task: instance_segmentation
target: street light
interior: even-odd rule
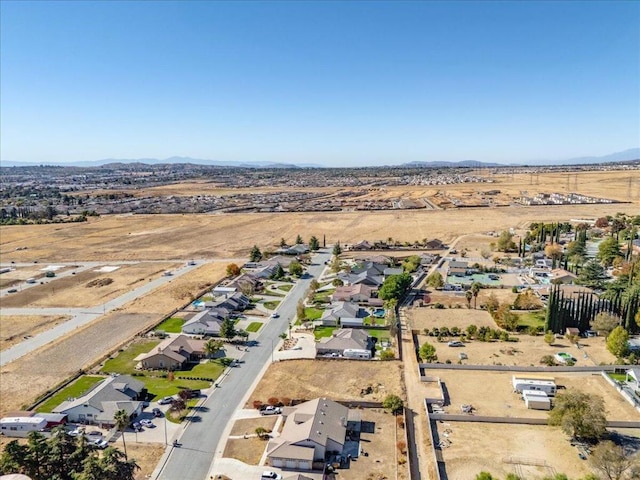
[[[167,436],[167,422],[166,415],[164,415],[164,429],[165,445],[169,444],[168,443]]]

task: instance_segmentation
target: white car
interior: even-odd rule
[[[159,400],[158,403],[160,405],[165,405],[170,404],[173,402],[174,398],[170,396],[168,396]]]
[[[279,318],[279,314],[275,313],[273,313],[269,316],[272,318]]]
[[[463,342],[459,341],[450,341],[449,343],[448,341],[448,346],[451,347],[463,347],[465,346]]]
[[[261,476],[261,480],[273,479],[274,480],[282,480],[283,477],[275,472],[271,471],[264,471]]]
[[[83,427],[78,427],[68,432],[70,436],[78,436],[84,434],[85,430]]]
[[[155,428],[155,424],[152,421],[148,419],[142,419],[140,422],[141,425],[148,428]]]
[[[102,439],[98,439],[94,441],[91,444],[98,448],[103,449],[107,448],[108,447],[108,443],[106,440]]]

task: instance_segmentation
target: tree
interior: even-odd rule
[[[260,250],[257,246],[258,245],[254,245],[251,250],[250,252],[250,256],[249,257],[251,262],[257,262],[261,260],[263,256]]]
[[[299,277],[303,274],[303,269],[302,265],[298,262],[296,261],[292,261],[289,266],[289,273],[292,275]]]
[[[438,289],[442,288],[444,285],[444,281],[442,276],[440,272],[436,271],[435,271],[429,275],[426,280],[427,284],[432,287]]]
[[[204,343],[204,351],[207,355],[210,358],[214,357],[219,351],[223,349],[223,341],[214,339],[210,339]]]
[[[518,248],[513,241],[513,235],[508,231],[503,231],[500,235],[496,246],[498,251],[505,252],[509,252],[514,251]]]
[[[570,389],[556,395],[554,408],[549,414],[549,424],[555,426],[560,426],[565,433],[571,437],[581,438],[588,440],[598,440],[606,433],[606,421],[604,403],[602,397],[595,395],[590,395],[575,389]]]
[[[629,335],[627,331],[621,326],[616,326],[607,337],[606,341],[607,349],[614,355],[619,358],[628,355],[628,343]]]
[[[333,252],[332,252],[334,256],[338,256],[342,253],[342,249],[340,243],[338,242],[334,245],[333,250]]]
[[[280,249],[281,248],[287,247],[287,244],[284,238],[281,238],[279,245]]]
[[[435,347],[431,343],[426,342],[419,348],[419,354],[420,358],[426,362],[431,363],[437,360],[437,356]]]
[[[592,453],[589,457],[589,461],[592,466],[604,474],[606,479],[611,480],[620,480],[624,478],[625,472],[631,470],[634,465],[634,460],[630,455],[626,455],[623,447],[617,445],[609,439],[600,443],[593,449]]]
[[[502,312],[500,321],[505,329],[509,331],[514,331],[517,329],[519,322],[519,316],[511,311],[507,308]]]
[[[227,276],[232,277],[238,276],[241,272],[240,268],[237,264],[233,263],[229,264],[228,264],[226,268],[226,272]]]
[[[332,285],[336,287],[345,285],[344,284],[344,281],[338,278],[336,278],[332,281]]]
[[[236,336],[235,323],[229,317],[222,322],[220,329],[220,336],[230,340]]]
[[[403,297],[408,292],[411,287],[412,281],[412,276],[406,273],[391,275],[386,278],[379,290],[378,295],[382,300],[399,299]]]
[[[499,301],[495,293],[491,292],[487,298],[485,302],[485,304],[487,311],[491,314],[496,311],[499,307]]]
[[[306,318],[305,311],[305,307],[302,299],[298,301],[296,309],[296,313],[298,321],[303,322]]]
[[[585,264],[582,268],[575,283],[593,288],[601,288],[604,282],[607,277],[604,268],[596,260],[592,260]]]
[[[617,327],[621,323],[621,319],[617,316],[606,312],[599,312],[590,324],[591,328],[596,331],[605,333],[606,336]]]
[[[270,277],[272,279],[277,280],[282,279],[285,275],[285,274],[284,270],[280,264],[279,262],[275,267],[273,272]]]
[[[267,430],[263,427],[257,427],[255,430],[255,432],[259,439],[264,439],[267,433]]]
[[[601,261],[603,265],[608,266],[612,265],[614,259],[622,256],[618,240],[614,237],[610,237],[602,241],[599,245],[597,257]]]
[[[182,397],[178,397],[180,398],[175,399],[171,402],[170,409],[171,411],[175,412],[180,416],[182,412],[186,409],[186,401]]]
[[[128,426],[130,421],[130,417],[126,410],[120,408],[114,415],[114,421],[116,430],[120,431],[122,436],[125,459],[127,461],[127,453],[125,439],[124,431]]]
[[[477,307],[477,297],[478,297],[481,286],[478,282],[473,282],[470,288],[474,298],[474,309],[478,308]]]
[[[555,335],[552,330],[548,330],[544,336],[544,342],[551,346],[555,341]]]
[[[380,359],[383,360],[394,360],[395,358],[395,353],[393,350],[387,349],[380,353]]]
[[[471,308],[471,301],[473,297],[473,294],[470,289],[465,292],[465,297],[467,302],[468,308]]]
[[[384,399],[382,404],[385,409],[396,415],[402,412],[404,405],[404,403],[402,399],[396,395],[390,394]]]
[[[475,480],[498,480],[493,475],[488,472],[483,471],[476,475]]]
[[[595,227],[600,228],[604,228],[608,227],[609,223],[609,219],[606,217],[601,217],[597,219],[594,225]]]
[[[296,245],[303,244],[303,240],[302,238],[299,234],[296,236],[295,243]]]
[[[309,248],[311,251],[315,251],[319,250],[320,246],[318,238],[314,236],[313,235],[310,239],[309,244]]]
[[[563,254],[563,250],[562,246],[556,243],[552,243],[552,244],[545,246],[544,252],[547,257],[552,259],[554,264],[562,258]]]

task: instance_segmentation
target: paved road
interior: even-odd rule
[[[184,479],[197,480],[206,478],[227,423],[232,419],[236,409],[241,408],[243,399],[267,363],[271,362],[274,348],[280,340],[279,335],[288,330],[289,321],[295,316],[297,303],[303,297],[312,279],[319,277],[325,267],[323,263],[331,258],[331,251],[325,248],[313,257],[314,265],[309,267],[306,277],[300,280],[278,307],[277,312],[281,317],[274,319],[270,319],[262,328],[258,337],[259,345],[251,348],[249,354],[244,356],[245,363],[238,367],[230,370],[230,374],[222,380],[219,388],[203,403],[204,409],[200,421],[188,423],[180,439],[181,447],[172,449],[166,463],[156,478],[160,480],[177,480]]]
[[[110,311],[120,307],[150,292],[175,278],[192,271],[194,267],[186,264],[171,271],[173,276],[162,276],[103,304],[91,308],[69,309],[42,308],[0,309],[0,315],[48,315],[69,314],[74,315],[71,319],[22,342],[0,353],[0,366],[3,366],[55,340],[92,321]],[[202,261],[195,261],[196,265],[201,265],[208,262]]]

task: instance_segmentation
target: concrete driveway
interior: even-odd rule
[[[306,359],[312,359],[316,357],[315,343],[315,339],[314,335],[310,333],[295,332],[291,334],[293,338],[297,339],[297,342],[294,348],[287,350],[279,350],[274,353],[274,360]]]

